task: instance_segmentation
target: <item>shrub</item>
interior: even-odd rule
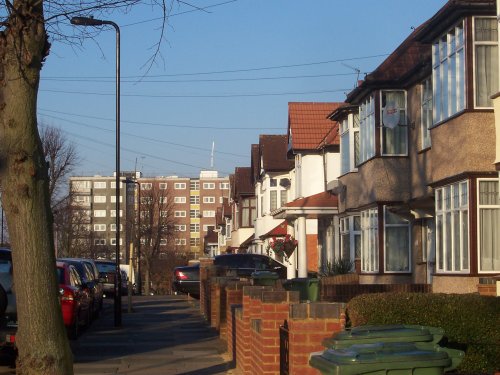
[[[500,299],[496,297],[481,296],[473,294],[381,293],[379,294],[366,294],[355,297],[347,304],[347,313],[350,323],[354,326],[369,324],[413,324],[440,327],[445,331],[444,346],[464,350],[466,355],[458,370],[470,374],[493,373],[500,368]]]
[[[336,275],[347,274],[353,271],[354,266],[354,262],[348,259],[337,259],[333,262],[328,262],[322,271],[320,276],[332,276]]]

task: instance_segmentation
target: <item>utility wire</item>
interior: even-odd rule
[[[181,73],[158,75],[152,75],[147,77],[177,77],[186,76],[205,75],[220,74],[233,73],[257,71],[291,68],[307,66],[320,65],[350,61],[369,59],[374,58],[385,57],[390,54],[384,54],[370,55],[364,56],[343,58],[331,60],[292,64],[271,66],[260,67],[241,69],[232,69],[216,71]],[[111,79],[115,76],[90,76],[86,77],[78,76],[51,76],[47,77],[43,77],[44,79],[67,78],[77,78],[98,79],[107,78]],[[133,79],[145,78],[142,76],[135,76],[122,76],[123,80],[128,78]]]
[[[351,89],[342,88],[342,89],[312,91],[306,92],[292,92],[270,93],[242,94],[230,94],[208,95],[180,95],[158,94],[121,94],[122,97],[156,98],[227,98],[250,97],[284,96],[287,95],[299,95],[324,94],[342,92],[350,91]],[[46,89],[40,89],[41,92],[56,93],[80,95],[107,96],[115,96],[117,93],[82,92],[84,91],[70,91]]]
[[[160,123],[149,122],[139,121],[121,120],[121,123],[125,123],[143,125],[162,127],[184,128],[197,129],[220,130],[234,130],[238,131],[243,130],[283,130],[283,127],[225,127],[207,126],[185,125],[164,124]],[[52,110],[38,107],[39,112],[40,111],[59,114],[91,119],[107,121],[115,121],[115,119],[79,114],[65,112]],[[44,115],[50,117],[49,115],[42,113]]]
[[[149,141],[157,143],[165,144],[191,149],[210,152],[212,149],[208,149],[194,146],[190,146],[182,144],[171,142],[161,140],[142,136],[126,132],[121,131],[121,135],[127,135],[132,137]],[[113,130],[99,127],[90,125],[84,123],[45,114],[41,114],[44,116],[58,120],[67,122],[82,126],[107,132],[113,133],[115,132],[114,128]],[[217,154],[221,154],[239,157],[247,157],[247,156],[239,154],[232,153],[220,151],[216,151]]]

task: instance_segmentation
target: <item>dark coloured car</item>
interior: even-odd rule
[[[188,294],[196,298],[199,298],[200,292],[200,268],[199,264],[194,265],[177,267],[174,270],[173,290],[177,292]]]
[[[116,262],[109,260],[94,260],[95,265],[96,265],[99,272],[99,276],[103,284],[104,297],[109,297],[114,296],[114,287],[116,271]],[[121,294],[126,296],[127,292],[127,276],[125,272],[121,271]]]
[[[95,271],[91,260],[79,258],[61,258],[57,260],[60,261],[65,262],[75,267],[80,277],[82,283],[82,287],[87,290],[87,291],[91,297],[91,303],[90,301],[92,317],[97,317],[102,307],[103,293],[103,286],[98,276],[96,277],[96,271]]]
[[[278,274],[279,278],[286,279],[287,277],[287,267],[281,263],[266,255],[260,254],[224,254],[222,255],[215,256],[213,264],[217,269],[217,274],[221,276],[230,276],[250,278],[253,272],[258,271],[270,271]]]
[[[17,308],[13,280],[12,254],[10,249],[6,248],[0,248],[0,348],[14,348],[15,344],[15,337],[17,330]]]
[[[57,269],[57,274],[59,286],[61,308],[64,322],[70,339],[74,339],[78,338],[81,328],[89,324],[91,319],[92,312],[91,301],[91,297],[88,288],[85,288],[78,272],[74,266],[65,261],[59,261],[56,263]]]

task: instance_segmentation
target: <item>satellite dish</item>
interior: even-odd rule
[[[383,116],[383,125],[388,128],[393,129],[399,124],[400,116],[399,109],[397,108],[395,103],[391,101],[389,101],[383,109],[382,118]]]
[[[281,186],[286,189],[289,187],[290,187],[291,183],[289,179],[287,178],[282,178],[279,183],[280,185]]]

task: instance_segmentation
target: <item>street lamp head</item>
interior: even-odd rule
[[[92,17],[72,17],[70,21],[72,25],[81,26],[100,26],[106,24],[106,21],[95,19]]]

